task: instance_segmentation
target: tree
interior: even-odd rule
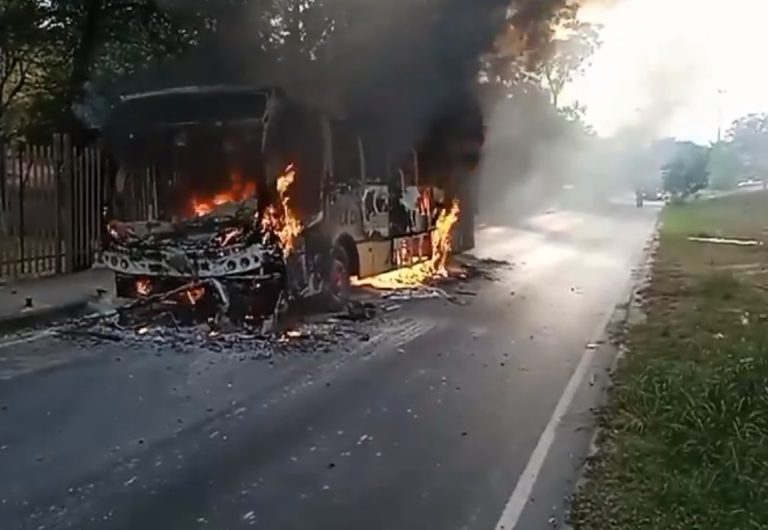
[[[49,31],[45,28],[45,11],[38,1],[32,0],[0,0],[3,9],[0,13],[0,140],[6,137],[14,136],[21,124],[23,113],[20,108],[34,93],[39,86],[45,67],[46,60],[50,53]]]
[[[720,190],[730,190],[735,188],[743,170],[740,158],[731,144],[724,142],[717,142],[712,148],[709,165],[710,181],[711,187]]]
[[[690,142],[677,142],[676,152],[671,161],[662,168],[663,188],[677,198],[683,199],[706,187],[709,181],[709,174],[708,170],[710,154],[710,149]]]
[[[768,187],[768,114],[752,114],[735,121],[727,135],[731,148],[740,161],[745,172],[751,177],[756,177],[762,180],[764,187]]]
[[[69,51],[62,58],[50,77],[50,97],[62,112],[56,117],[58,122],[68,128],[78,128],[80,120],[74,111],[76,107],[85,103],[89,90],[100,84],[108,83],[134,72],[149,62],[179,53],[190,40],[182,25],[154,0],[136,0],[128,2],[121,0],[50,0],[50,16],[51,26],[58,36],[60,49]]]
[[[194,42],[194,28],[186,25],[186,18],[173,15],[155,0],[0,0],[0,122],[14,133],[22,129],[23,134],[47,136],[51,130],[78,132],[84,129],[83,112],[88,106],[91,95],[120,78],[131,74],[154,60],[176,54]]]
[[[278,61],[290,63],[295,65],[297,61],[317,61],[321,53],[321,48],[326,44],[336,28],[336,22],[322,0],[275,0],[264,12],[263,17],[267,22],[262,28],[260,33],[263,41],[263,49],[272,51]]]
[[[482,74],[486,81],[498,83],[507,87],[523,84],[531,84],[543,87],[549,94],[554,108],[560,108],[562,92],[568,84],[589,65],[589,60],[602,44],[599,37],[600,26],[578,20],[578,5],[570,4],[555,10],[550,18],[542,22],[537,31],[530,34],[524,34],[514,25],[508,26],[507,30],[497,41],[495,54],[486,60],[486,68]]]
[[[542,50],[542,59],[539,65],[538,72],[549,92],[552,98],[552,104],[558,109],[560,105],[560,98],[565,87],[573,80],[576,75],[583,73],[589,64],[589,60],[601,45],[599,34],[600,27],[577,19],[577,6],[569,5],[558,11],[553,37]]]

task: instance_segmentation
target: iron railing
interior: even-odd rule
[[[33,145],[21,143],[0,146],[0,277],[7,279],[35,277],[79,271],[90,267],[100,246],[106,177],[108,168],[100,149],[88,147],[80,149],[73,147],[68,137],[59,135],[49,145]]]

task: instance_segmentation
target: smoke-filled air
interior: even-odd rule
[[[768,0],[0,0],[0,529],[153,530],[458,530],[725,530],[768,529],[768,68]]]
[[[483,193],[498,218],[521,215],[536,210],[575,202],[582,206],[599,203],[623,193],[641,190],[654,196],[685,196],[707,187],[729,189],[763,180],[766,171],[760,154],[767,142],[763,130],[768,109],[768,76],[755,64],[754,51],[764,49],[768,39],[762,26],[768,6],[750,0],[697,2],[693,1],[625,0],[585,2],[576,14],[575,32],[556,25],[552,43],[553,53],[543,57],[528,86],[518,81],[502,99],[492,99],[484,165]]]
[[[354,128],[376,139],[375,143],[398,160],[433,129],[464,121],[485,132],[485,148],[480,171],[483,212],[506,218],[558,201],[563,196],[598,201],[617,192],[649,187],[683,195],[708,184],[729,188],[746,179],[761,178],[763,168],[753,146],[761,144],[760,128],[766,121],[768,78],[755,63],[754,53],[764,48],[763,22],[768,7],[749,0],[676,1],[650,0],[309,0],[232,1],[188,0],[71,2],[18,1],[2,18],[4,73],[0,117],[3,138],[46,139],[52,131],[73,133],[77,143],[89,143],[96,131],[109,130],[108,117],[122,95],[179,86],[208,85],[280,86],[294,98],[348,120]],[[708,171],[693,182],[678,179],[664,168],[677,158],[694,160]],[[35,22],[35,32],[18,31],[26,22]]]

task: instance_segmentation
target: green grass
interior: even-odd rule
[[[707,529],[728,530],[768,528],[768,273],[768,251],[763,247],[738,247],[690,242],[688,236],[704,233],[725,237],[766,238],[764,230],[768,227],[768,194],[751,194],[671,207],[665,211],[653,279],[644,296],[647,321],[632,328],[627,337],[629,352],[620,365],[603,420],[598,456],[593,460],[586,485],[574,501],[573,521],[576,529]]]
[[[669,205],[664,213],[664,226],[666,235],[683,235],[746,238],[760,236],[768,240],[768,214],[765,210],[768,203],[768,192],[757,192],[755,193],[738,194],[716,199],[693,201],[677,205]]]

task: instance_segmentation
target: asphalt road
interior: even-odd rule
[[[654,226],[656,210],[614,205],[599,213],[557,211],[531,218],[517,228],[483,227],[478,234],[478,255],[513,261],[514,267],[498,269],[496,281],[474,280],[462,306],[435,299],[407,302],[367,339],[307,355],[279,355],[270,362],[219,351],[180,352],[174,344],[142,349],[111,341],[91,342],[50,337],[0,348],[0,529],[44,528],[168,530],[260,528],[279,529],[494,529],[513,491],[526,493],[524,472],[587,345],[625,294],[630,272]],[[526,510],[517,528],[547,528],[546,511]]]

